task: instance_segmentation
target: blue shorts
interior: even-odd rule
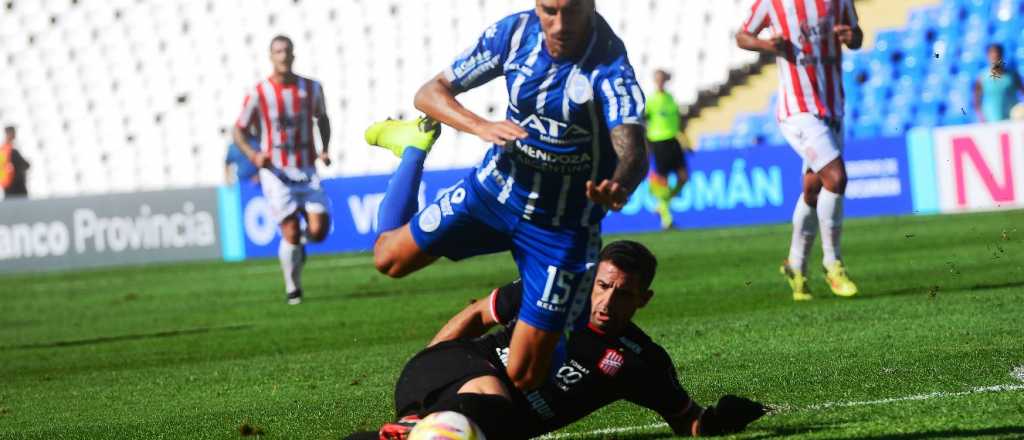
[[[523,281],[523,296],[518,318],[535,328],[555,332],[572,329],[585,324],[589,313],[591,286],[601,245],[600,226],[578,227],[555,227],[536,224],[523,220],[519,214],[507,208],[478,185],[474,173],[440,194],[437,199],[414,216],[410,223],[411,234],[418,246],[429,255],[457,260],[477,255],[511,251]]]

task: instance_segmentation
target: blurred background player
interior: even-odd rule
[[[675,98],[666,90],[665,86],[672,76],[666,71],[659,69],[654,72],[654,80],[657,90],[646,100],[645,115],[647,122],[647,136],[649,151],[653,158],[653,166],[648,177],[649,189],[658,201],[657,209],[661,219],[661,228],[666,229],[672,228],[672,216],[668,202],[679,193],[688,179],[688,172],[682,147],[677,138],[680,131],[680,114]],[[677,176],[674,186],[669,187],[669,177],[673,172]]]
[[[756,0],[749,16],[735,36],[739,48],[775,55],[780,77],[779,98],[776,112],[782,134],[790,145],[803,160],[803,192],[797,203],[793,216],[793,232],[789,256],[780,269],[792,288],[794,301],[812,299],[806,276],[806,261],[819,227],[822,235],[823,262],[827,281],[834,294],[846,297],[857,294],[857,287],[848,276],[840,254],[840,242],[843,214],[843,200],[847,179],[842,153],[843,139],[842,121],[844,108],[841,68],[842,44],[851,49],[860,48],[864,35],[859,27],[853,0],[796,0],[788,2],[765,0]],[[772,35],[767,40],[756,37],[765,28],[770,28]]]
[[[11,126],[4,127],[4,142],[0,146],[0,186],[3,190],[4,199],[25,198],[28,194],[26,182],[27,171],[30,167],[29,163],[15,147],[16,131],[15,127]]]
[[[426,121],[384,121],[367,130],[367,143],[391,149],[402,161],[390,181],[379,211],[379,236],[374,247],[376,269],[392,277],[401,277],[427,266],[442,256],[455,260],[483,254],[511,251],[523,280],[523,303],[512,338],[507,372],[518,389],[531,390],[542,384],[549,374],[553,356],[563,332],[585,314],[586,298],[576,290],[593,282],[591,269],[600,248],[600,223],[608,209],[620,210],[643,178],[648,167],[642,118],[644,99],[622,42],[595,9],[594,0],[536,0],[534,9],[510,15],[485,30],[478,40],[445,70],[419,88],[414,105],[432,119],[474,135],[492,146],[479,166],[430,205],[415,214],[423,162],[439,128],[427,126]],[[507,120],[488,121],[461,105],[454,97],[504,75],[509,97]]]
[[[987,49],[987,56],[989,63],[989,67],[981,72],[975,82],[974,93],[974,109],[980,122],[996,122],[1010,119],[1012,109],[1018,102],[1017,91],[1024,93],[1024,84],[1016,70],[1007,67],[1004,59],[1003,46],[999,44],[990,44]]]
[[[511,336],[523,298],[521,281],[512,282],[471,304],[451,319],[435,336],[428,347],[415,356],[406,364],[395,386],[395,406],[397,422],[384,425],[379,432],[380,439],[403,440],[418,420],[433,412],[449,410],[462,413],[474,421],[489,439],[522,439],[535,437],[560,429],[616,401],[625,400],[658,413],[678,436],[715,435],[739,431],[766,413],[761,404],[735,396],[723,397],[716,406],[704,408],[695,402],[679,382],[674,363],[666,351],[631,320],[652,299],[654,292],[650,289],[657,267],[657,258],[639,242],[623,240],[611,243],[601,251],[595,281],[585,295],[591,304],[588,325],[577,330],[568,338],[567,359],[558,366],[557,374],[537,390],[527,393],[514,389],[503,370],[496,367],[506,362]],[[500,330],[487,334],[495,326]]]
[[[239,147],[236,142],[231,142],[228,146],[225,158],[225,181],[227,184],[242,183],[259,183],[259,169]],[[260,140],[256,137],[250,136],[248,140],[250,145],[258,144]]]
[[[325,108],[323,90],[319,82],[296,74],[291,70],[294,61],[293,44],[288,37],[279,35],[273,38],[270,45],[270,56],[273,72],[268,78],[259,82],[248,92],[233,131],[234,141],[251,162],[260,168],[259,174],[263,193],[269,204],[273,216],[279,223],[282,237],[279,247],[279,258],[284,276],[287,304],[300,304],[302,299],[301,272],[306,257],[304,240],[319,242],[326,238],[329,228],[329,200],[322,191],[314,160],[320,159],[325,166],[330,164],[328,149],[331,131]],[[250,144],[247,134],[252,126],[257,128],[262,140],[260,150]],[[313,131],[314,120],[320,134],[322,145],[320,153],[316,152]],[[302,230],[299,216],[305,216],[306,230]]]

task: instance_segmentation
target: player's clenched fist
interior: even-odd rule
[[[504,145],[517,140],[526,138],[528,134],[522,127],[508,120],[500,121],[484,121],[474,128],[473,133],[486,142],[499,145]]]
[[[319,153],[319,158],[324,165],[325,166],[330,166],[332,161],[331,161],[329,153],[327,151],[323,151]]]
[[[629,193],[619,183],[611,180],[606,179],[595,185],[593,181],[586,181],[586,196],[595,203],[605,206],[614,211],[620,211],[629,199]]]
[[[267,168],[271,162],[269,157],[265,154],[261,152],[257,152],[249,158],[252,163],[259,168]]]
[[[775,55],[780,55],[784,53],[785,45],[787,44],[787,40],[782,36],[777,34],[766,40],[767,45],[770,50],[769,52]]]

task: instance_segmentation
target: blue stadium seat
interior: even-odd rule
[[[915,118],[913,126],[930,127],[934,127],[939,125],[941,121],[941,116],[937,113],[918,113]]]
[[[720,148],[721,134],[705,134],[701,136],[698,142],[698,148],[702,150],[715,150]]]
[[[861,138],[881,135],[890,136],[902,135],[911,126],[932,126],[970,123],[976,119],[973,109],[973,88],[978,77],[989,68],[985,48],[992,43],[1003,44],[1008,66],[1024,75],[1024,0],[944,0],[940,5],[911,10],[905,28],[884,30],[878,33],[875,46],[871,50],[844,54],[842,69],[846,94],[845,115],[847,136]],[[770,106],[764,115],[745,115],[738,117],[733,131],[737,136],[718,142],[727,145],[746,145],[753,138],[762,143],[782,141],[774,120],[774,106]]]
[[[984,30],[975,28],[967,30],[963,35],[962,44],[963,42],[962,55],[967,55],[968,53],[975,54],[984,50],[985,46],[989,43],[989,33]]]
[[[776,129],[768,133],[764,143],[767,145],[786,145],[787,143],[780,130]]]
[[[929,116],[937,118],[943,113],[944,108],[944,104],[937,101],[931,101],[927,102],[920,102],[916,103],[916,108],[915,117],[920,118]]]
[[[960,39],[952,40],[945,34],[941,34],[931,46],[931,51],[932,56],[930,63],[933,69],[940,69],[945,73],[953,72],[957,69],[960,52]]]
[[[862,112],[861,110],[860,99],[853,99],[847,94],[844,104],[844,114],[847,119],[851,120],[855,120],[859,118]]]
[[[878,32],[872,54],[877,59],[887,61],[891,61],[894,54],[898,52],[904,37],[904,32],[899,30],[884,30]]]
[[[918,8],[911,11],[908,21],[907,30],[912,33],[924,36],[929,31],[933,29],[937,26],[938,8],[932,7],[926,7],[924,8]]]
[[[964,15],[964,10],[962,6],[956,2],[952,1],[947,1],[939,6],[936,16],[936,24],[941,27],[946,28],[959,28],[962,24],[962,19]]]
[[[852,129],[852,138],[870,138],[877,137],[879,133],[879,125],[876,123],[857,123]]]
[[[734,119],[732,128],[731,129],[731,135],[736,138],[741,138],[745,140],[754,137],[756,131],[760,131],[760,126],[755,127],[754,116],[750,114],[741,114]]]
[[[882,136],[887,137],[893,137],[905,135],[908,127],[908,120],[898,113],[892,113],[883,122],[878,133]]]
[[[921,89],[922,89],[922,94],[935,94],[943,90],[948,80],[948,75],[944,72],[932,71],[923,77]]]
[[[930,45],[924,33],[914,33],[912,34],[908,32],[900,43],[900,51],[904,58],[911,56],[919,57],[926,55],[930,48]]]
[[[964,123],[969,122],[973,114],[973,88],[956,88],[950,90],[947,96],[947,106],[943,121],[944,124],[955,123]]]
[[[888,105],[885,109],[885,112],[892,116],[898,116],[899,118],[906,119],[912,117],[916,110],[917,101],[918,97],[916,93],[910,92],[912,93],[900,93],[893,96],[889,101]]]
[[[941,121],[941,125],[957,125],[968,124],[974,121],[969,110],[967,116],[958,110],[953,112],[948,112],[942,117]]]
[[[923,72],[918,72],[914,73],[902,73],[897,79],[892,88],[892,94],[894,95],[903,93],[906,94],[918,95],[921,90],[923,81]]]

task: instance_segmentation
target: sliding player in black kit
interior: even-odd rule
[[[351,438],[379,438],[383,440],[404,440],[417,421],[431,412],[448,410],[462,413],[478,424],[489,440],[530,438],[559,429],[615,401],[623,399],[658,412],[677,435],[692,436],[716,435],[737,432],[766,413],[765,406],[748,399],[727,395],[714,406],[702,407],[692,400],[679,383],[674,365],[666,351],[631,321],[636,310],[645,306],[654,294],[649,288],[656,268],[656,259],[644,245],[630,241],[619,241],[608,245],[601,252],[591,297],[589,322],[571,334],[564,349],[564,359],[545,384],[538,389],[525,393],[517,390],[504,372],[511,335],[522,297],[518,280],[494,290],[491,295],[472,304],[450,320],[426,349],[414,356],[406,365],[396,385],[395,400],[397,422],[387,424],[377,433],[354,434]],[[504,326],[499,331],[484,335],[490,328],[499,325]]]

